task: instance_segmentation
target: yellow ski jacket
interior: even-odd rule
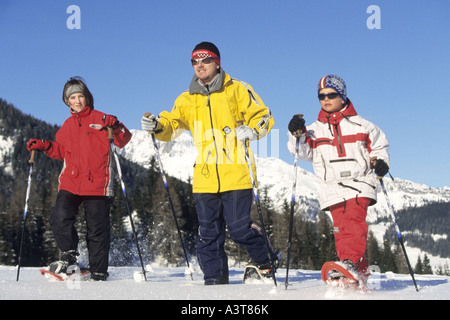
[[[236,139],[234,128],[238,126],[237,122],[242,121],[254,131],[258,139],[262,138],[270,131],[274,124],[274,120],[270,111],[254,91],[251,86],[229,76],[220,68],[220,72],[210,85],[203,85],[194,74],[189,90],[181,94],[176,100],[172,112],[162,111],[158,117],[158,129],[155,136],[158,140],[169,141],[179,136],[183,130],[187,130],[191,132],[195,146],[198,152],[194,167],[193,182],[193,193],[213,193],[252,188],[252,183],[247,162],[246,162],[243,142]],[[250,159],[254,158],[249,147]],[[253,171],[256,176],[256,170],[253,163]]]

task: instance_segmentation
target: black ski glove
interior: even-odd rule
[[[299,114],[297,114],[293,116],[293,117],[290,121],[288,127],[289,132],[291,132],[294,136],[299,129],[301,133],[302,132],[305,126],[305,120],[303,119],[303,115]]]
[[[380,159],[376,159],[376,160],[371,162],[371,169],[374,169],[375,174],[379,177],[384,177],[389,171],[389,167],[384,160]]]

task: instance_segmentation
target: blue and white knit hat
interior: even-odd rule
[[[321,89],[328,88],[333,88],[341,97],[346,103],[347,99],[347,93],[346,84],[344,80],[340,77],[335,75],[330,75],[323,76],[320,80],[318,86],[318,91],[319,93]]]

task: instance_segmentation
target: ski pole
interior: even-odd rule
[[[398,239],[400,243],[406,260],[410,275],[411,275],[415,288],[417,292],[419,291],[416,283],[413,270],[410,264],[408,256],[404,245],[404,241],[402,235],[398,226],[394,212],[394,210],[390,202],[384,183],[382,178],[381,177],[377,177],[380,182],[381,187],[385,197],[390,213]]]
[[[271,272],[275,287],[277,287],[277,281],[275,275],[275,268],[274,263],[271,256],[269,247],[270,247],[268,238],[265,226],[260,202],[258,189],[256,181],[256,176],[254,176],[253,168],[252,168],[248,149],[247,144],[248,140],[247,139],[244,143],[245,158],[247,163],[252,184],[255,201],[261,225],[262,232],[263,234],[265,247],[267,252],[270,263],[271,264],[272,272]],[[244,120],[237,120],[237,127],[243,125]]]
[[[24,237],[25,228],[27,217],[28,205],[31,186],[31,179],[34,165],[34,161],[36,150],[32,150],[31,155],[29,161],[30,165],[29,172],[27,189],[26,194],[25,205],[24,210],[23,221],[21,237],[19,253],[18,260],[18,267],[16,281],[19,281],[19,278],[21,263],[22,250]]]
[[[113,130],[111,127],[108,127],[108,138],[110,142],[110,148],[112,153],[114,154],[116,166],[118,173],[122,189],[123,194],[125,198],[125,201],[132,230],[140,262],[145,282],[147,280],[146,273],[138,241],[138,238],[133,221],[131,211],[129,206],[128,201],[125,185],[122,176],[122,172],[119,159],[117,154],[115,151],[114,143]]]
[[[287,252],[286,273],[285,288],[287,291],[288,283],[289,272],[290,260],[290,256],[291,244],[293,225],[294,215],[295,201],[295,197],[297,177],[297,168],[299,148],[300,136],[301,134],[299,130],[295,133],[296,141],[295,149],[294,172],[293,185],[292,189],[290,218],[289,221],[289,226],[288,247]],[[300,113],[298,116],[303,117]]]
[[[148,131],[149,134],[151,134],[153,146],[155,150],[155,154],[159,165],[161,175],[166,193],[168,198],[175,223],[180,241],[183,251],[187,266],[188,271],[192,281],[193,277],[188,258],[185,246],[179,225],[177,219],[173,202],[168,186],[166,175],[163,167],[162,162],[159,151],[154,132],[152,131]],[[149,117],[152,113],[145,113],[144,116]]]
[[[393,223],[398,239],[400,243],[406,260],[410,275],[411,275],[415,288],[417,292],[419,291],[416,283],[413,270],[410,264],[408,256],[404,245],[404,241],[395,217],[394,209],[389,199],[383,180],[381,176],[377,176],[378,181],[379,179],[380,185],[382,190],[388,207]],[[370,159],[374,166],[375,166],[377,160],[376,157],[374,157]],[[391,175],[391,179],[394,180],[392,176]]]

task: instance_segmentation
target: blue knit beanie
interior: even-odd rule
[[[335,75],[330,74],[325,76],[320,79],[318,86],[318,91],[319,93],[321,89],[327,88],[331,88],[335,90],[346,103],[347,101],[347,95],[346,84],[344,80],[340,77]]]

